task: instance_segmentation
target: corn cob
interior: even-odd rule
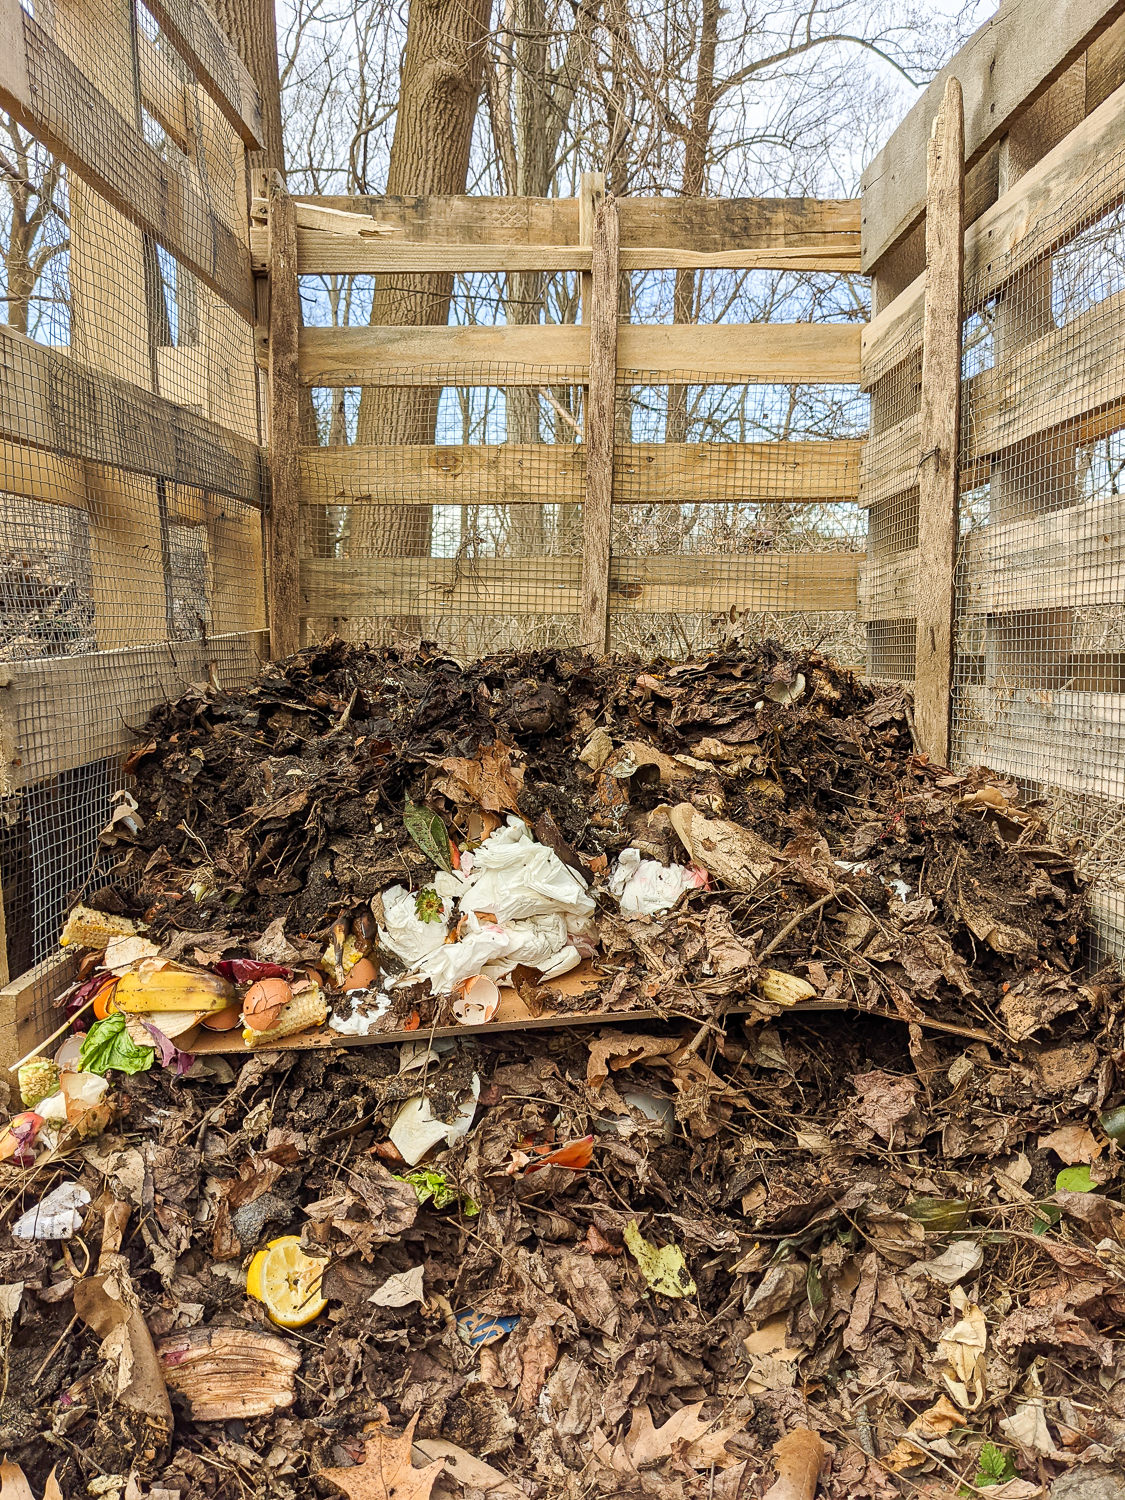
[[[131,919],[94,910],[80,905],[71,911],[59,940],[61,947],[75,947],[93,949],[103,949],[111,938],[139,935],[145,931],[144,925]]]
[[[242,1034],[246,1045],[252,1047],[266,1046],[283,1038],[324,1024],[327,1018],[327,1006],[321,987],[311,984],[307,989],[303,989],[282,1007],[275,1025],[265,1030],[259,1031],[244,1026]]]
[[[763,998],[772,1003],[783,1006],[790,1006],[800,1001],[814,997],[817,993],[814,987],[806,981],[796,976],[772,969],[765,969],[761,974],[757,982],[759,992]]]
[[[229,1006],[236,998],[234,986],[217,975],[165,965],[156,969],[127,971],[118,981],[114,997],[117,1008],[123,1012],[148,1013],[193,1011],[203,1013],[217,1012]]]

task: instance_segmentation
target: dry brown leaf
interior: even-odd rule
[[[524,772],[522,767],[512,764],[512,748],[498,741],[483,748],[475,759],[445,757],[440,763],[447,774],[435,780],[432,787],[458,804],[470,802],[489,812],[518,812],[518,798],[523,786]]]
[[[50,1472],[45,1483],[43,1500],[64,1500],[61,1488],[57,1479],[57,1465]]]
[[[764,1500],[812,1500],[816,1489],[819,1472],[827,1453],[826,1446],[819,1436],[807,1428],[799,1427],[786,1434],[773,1449],[778,1472],[776,1481],[766,1493]]]
[[[587,1084],[596,1092],[605,1083],[610,1069],[617,1071],[649,1058],[665,1056],[677,1051],[682,1044],[678,1038],[665,1038],[605,1031],[589,1044],[590,1055],[587,1070]]]
[[[1091,1164],[1099,1158],[1104,1149],[1104,1143],[1099,1143],[1094,1137],[1088,1127],[1075,1124],[1060,1127],[1048,1134],[1039,1137],[1038,1145],[1040,1150],[1052,1149],[1066,1165]]]
[[[0,1465],[0,1500],[36,1500],[22,1469],[19,1464],[5,1460]]]
[[[923,1412],[910,1423],[906,1434],[887,1457],[885,1462],[890,1469],[897,1473],[920,1464],[928,1457],[927,1450],[910,1441],[910,1434],[914,1434],[924,1440],[943,1437],[955,1429],[967,1425],[967,1417],[943,1394],[933,1406]]]
[[[499,1471],[448,1439],[417,1439],[413,1450],[424,1459],[435,1460],[441,1459],[447,1463],[447,1474],[459,1482],[463,1488],[481,1492],[490,1497],[501,1497],[505,1500],[526,1500],[525,1491],[508,1479]]]
[[[553,1320],[549,1313],[541,1311],[530,1328],[520,1350],[522,1372],[519,1389],[519,1403],[522,1410],[531,1411],[536,1407],[541,1390],[558,1357],[558,1343],[552,1328]]]
[[[706,819],[689,803],[681,803],[671,810],[670,819],[674,829],[693,861],[733,890],[751,892],[763,877],[771,872],[780,856],[757,835],[730,822]]]
[[[331,1482],[354,1500],[428,1500],[436,1480],[446,1467],[444,1457],[416,1470],[412,1464],[413,1433],[419,1417],[415,1414],[404,1433],[398,1437],[391,1437],[381,1432],[374,1432],[366,1439],[364,1462],[352,1468],[328,1468],[320,1470],[318,1476]]]
[[[679,1409],[659,1428],[654,1428],[649,1408],[643,1405],[634,1409],[629,1430],[624,1439],[612,1448],[599,1430],[593,1448],[600,1463],[618,1473],[631,1475],[657,1464],[677,1452],[694,1468],[725,1467],[739,1461],[726,1453],[725,1444],[736,1433],[733,1427],[711,1431],[715,1423],[701,1416],[703,1401]]]

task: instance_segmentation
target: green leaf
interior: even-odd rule
[[[414,1188],[420,1205],[432,1200],[434,1209],[440,1209],[459,1201],[467,1217],[480,1214],[480,1205],[469,1196],[460,1194],[443,1173],[422,1169],[417,1171],[401,1175],[398,1180],[410,1183]]]
[[[125,1014],[116,1011],[104,1020],[94,1022],[88,1031],[82,1045],[79,1060],[79,1070],[105,1075],[111,1068],[131,1075],[151,1069],[155,1056],[155,1048],[138,1046],[127,1033]]]
[[[448,874],[453,872],[448,832],[441,817],[426,807],[420,806],[407,799],[404,812],[404,827],[425,857]]]
[[[814,1312],[824,1303],[826,1296],[819,1273],[818,1265],[815,1261],[811,1261],[808,1268],[806,1283],[807,1295],[810,1309]]]
[[[1055,1180],[1055,1191],[1088,1192],[1096,1190],[1097,1184],[1093,1181],[1088,1165],[1079,1165],[1066,1168],[1059,1172]]]
[[[978,1472],[973,1482],[980,1488],[1004,1483],[1016,1477],[1016,1470],[1011,1456],[990,1443],[985,1443],[978,1456]]]
[[[1061,1221],[1061,1211],[1057,1206],[1046,1203],[1035,1204],[1036,1217],[1032,1225],[1032,1232],[1038,1236],[1042,1236]]]

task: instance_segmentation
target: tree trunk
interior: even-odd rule
[[[697,77],[692,111],[685,143],[684,169],[681,192],[684,197],[699,197],[704,191],[715,98],[715,67],[720,6],[719,0],[703,0]],[[687,386],[669,386],[666,434],[666,442],[686,442],[688,425]],[[694,322],[696,277],[692,270],[679,270],[675,272],[673,319],[678,325]]]
[[[248,167],[274,169],[284,173],[285,165],[274,0],[213,0],[213,9],[225,33],[234,43],[258,90],[261,106],[265,149],[261,152],[247,152]]]
[[[397,116],[386,183],[387,195],[457,195],[465,192],[472,134],[483,71],[492,0],[411,0]],[[405,390],[366,388],[361,395],[356,440],[362,444],[431,444],[435,441],[440,386]],[[453,282],[452,274],[419,274],[377,278],[370,317],[371,326],[436,326],[448,321]],[[403,506],[394,511],[377,506],[358,509],[352,516],[351,553],[355,556],[429,556],[433,513],[430,506]],[[350,634],[415,634],[419,622],[405,618],[387,622],[351,621]]]

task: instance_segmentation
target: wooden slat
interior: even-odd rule
[[[982,764],[996,771],[1085,796],[1098,796],[1125,801],[1125,696],[1118,694],[967,686],[958,689],[960,703],[956,747],[959,764]]]
[[[621,254],[656,246],[702,254],[782,247],[836,247],[858,252],[860,227],[860,200],[656,197],[619,199]],[[296,201],[370,216],[409,243],[435,245],[580,246],[578,198],[398,196],[299,196]]]
[[[1099,501],[976,529],[962,539],[959,578],[961,615],[966,616],[1120,605],[1125,571],[1125,496],[1112,496]],[[919,563],[917,550],[913,549],[865,566],[860,587],[860,610],[863,620],[913,617]]]
[[[235,45],[226,35],[210,8],[199,0],[152,0],[147,6],[165,35],[182,55],[196,78],[249,149],[264,150],[264,138],[260,102],[256,86]]]
[[[278,661],[299,649],[298,562],[300,532],[300,486],[297,455],[300,436],[298,362],[298,330],[300,322],[300,300],[297,276],[294,204],[277,173],[270,185],[269,206],[270,262],[270,301],[268,371],[271,502],[268,523],[268,607],[272,658]]]
[[[79,963],[78,955],[67,952],[59,952],[0,987],[0,1080],[15,1084],[8,1070],[55,1027],[37,1026],[33,1012],[37,1001],[42,997],[52,1000],[63,993],[76,979]]]
[[[0,325],[0,437],[20,445],[164,478],[260,505],[261,455],[255,443],[129,382],[82,366],[65,355]],[[35,465],[40,459],[19,457],[19,465]]]
[[[183,641],[36,661],[6,663],[0,669],[7,684],[0,687],[0,795],[6,796],[63,771],[123,753],[136,741],[127,726],[139,726],[155,706],[181,694],[191,683],[206,680],[214,662],[220,684],[253,680],[268,652],[267,636],[263,632],[213,637],[207,642]]]
[[[589,327],[549,325],[543,326],[415,328],[379,327],[301,329],[300,366],[302,383],[312,386],[416,385],[495,385],[504,387],[586,382],[589,352]],[[618,368],[636,375],[633,383],[660,384],[675,380],[696,383],[846,383],[858,380],[860,328],[853,324],[756,324],[697,326],[622,326],[617,340]]]
[[[585,448],[579,444],[502,445],[492,446],[362,446],[300,449],[302,505],[579,503],[584,498]],[[857,500],[863,439],[801,443],[617,444],[614,463],[614,504],[847,502]]]
[[[1067,424],[1097,418],[1104,433],[1125,425],[1125,374],[1120,352],[1125,338],[1125,291],[1102,300],[1063,327],[1015,350],[1001,366],[984,372],[965,383],[964,398],[967,403],[968,460],[995,454],[1017,443]]]
[[[586,481],[583,512],[580,639],[587,650],[602,655],[609,647],[610,546],[612,517],[618,318],[618,225],[616,202],[606,195],[604,174],[587,174],[593,205],[593,235],[589,319],[590,367],[585,411]]]
[[[925,149],[948,78],[960,79],[966,101],[965,146],[966,165],[973,166],[1007,131],[1012,123],[1125,9],[1125,0],[1008,0],[980,28],[933,81],[862,176],[862,267],[867,273],[921,221],[925,206]]]
[[[331,275],[438,272],[470,274],[533,271],[582,271],[590,269],[590,251],[576,245],[433,245],[406,243],[384,238],[371,239],[298,227],[297,238],[300,275]],[[743,248],[705,253],[676,247],[636,247],[620,252],[621,270],[680,269],[776,269],[852,273],[859,272],[859,252],[849,245],[816,247],[786,246]],[[256,227],[251,230],[251,259],[255,271],[266,268],[266,231]]]
[[[1120,88],[1026,173],[965,232],[965,287],[975,306],[994,293],[1029,262],[1030,252],[1020,248],[1034,246],[1036,256],[1051,253],[1120,201],[1125,191],[1120,173],[1105,172],[1105,163],[1118,152],[1125,135],[1125,88]],[[899,361],[920,345],[925,279],[924,271],[865,327],[862,337],[862,380],[866,389],[889,357]],[[1051,221],[1050,239],[1042,239],[1042,225]]]
[[[377,615],[578,614],[580,603],[581,563],[578,557],[543,557],[462,561],[450,559],[303,559],[301,565],[301,611],[307,617],[365,617]],[[855,610],[859,553],[766,554],[750,557],[699,555],[612,559],[610,582],[610,612],[648,613],[740,610],[786,612]]]
[[[181,174],[166,164],[135,128],[61,50],[47,31],[25,12],[20,12],[26,64],[26,90],[18,64],[12,60],[0,74],[0,104],[69,166],[89,186],[187,266],[247,320],[254,321],[253,284],[248,251],[227,226],[219,222]],[[0,33],[19,35],[12,9],[19,11],[18,0],[0,0],[0,10],[9,12]]]
[[[954,616],[953,574],[958,518],[958,449],[961,397],[961,327],[964,208],[963,112],[960,82],[949,79],[928,145],[926,241],[927,268],[920,414],[919,516],[915,686],[915,724],[919,750],[939,764],[948,764]]]
[[[142,103],[166,133],[186,155],[191,153],[193,122],[189,119],[187,90],[166,56],[144,31],[138,29],[136,36],[138,70]]]

